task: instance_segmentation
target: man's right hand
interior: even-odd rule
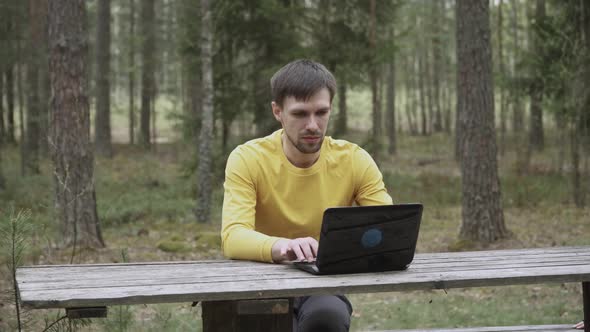
[[[306,238],[286,239],[281,239],[276,242],[275,243],[272,248],[272,257],[273,261],[279,263],[279,262],[295,260],[304,261],[314,261],[317,255],[318,241],[311,237],[304,237]]]

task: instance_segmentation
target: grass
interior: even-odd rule
[[[187,260],[194,259],[221,258],[219,236],[224,156],[217,156],[216,176],[211,223],[197,224],[193,214],[196,194],[195,161],[190,158],[193,147],[178,143],[161,143],[154,152],[147,153],[126,144],[116,144],[114,159],[96,158],[95,174],[98,209],[107,249],[79,251],[74,262],[120,262],[124,252],[127,261]],[[353,330],[429,327],[445,327],[558,323],[573,323],[581,319],[581,290],[578,284],[461,289],[399,293],[357,294],[349,296],[354,307]],[[542,154],[534,155],[528,174],[518,174],[515,170],[515,148],[508,145],[506,155],[499,158],[502,195],[506,224],[513,234],[511,238],[493,244],[492,248],[515,248],[590,244],[590,208],[578,209],[572,205],[570,179],[557,170],[558,146],[553,144]],[[460,171],[453,160],[452,139],[442,133],[426,137],[400,135],[398,142],[399,155],[389,157],[381,162],[384,180],[395,202],[424,202],[425,209],[418,248],[419,252],[446,252],[456,243],[461,221],[461,186]],[[18,148],[10,147],[3,150],[2,168],[8,182],[7,190],[0,194],[0,209],[4,211],[10,205],[31,210],[35,229],[26,264],[49,264],[68,263],[71,254],[68,248],[58,248],[58,224],[52,213],[52,182],[49,161],[43,160],[41,176],[20,177]],[[95,320],[90,331],[200,331],[200,309],[185,303],[111,308],[107,320]],[[351,109],[362,125],[370,117],[359,110],[365,109],[363,91],[350,93]],[[10,305],[0,306],[0,330],[9,329],[13,310]],[[362,143],[368,135],[361,127],[343,138]],[[174,135],[175,128],[161,112],[163,132]],[[40,326],[44,315],[54,316],[53,311],[35,311],[33,315]],[[0,289],[7,286],[4,273],[0,278]],[[118,110],[114,116],[124,119],[125,114]],[[547,142],[554,142],[549,131]],[[173,107],[172,103],[165,103],[163,107]]]

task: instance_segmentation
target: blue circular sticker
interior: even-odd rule
[[[375,247],[381,243],[382,241],[382,232],[377,229],[374,228],[367,230],[363,235],[361,239],[362,246],[365,248],[371,248]]]

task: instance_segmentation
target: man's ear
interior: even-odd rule
[[[281,108],[276,102],[272,101],[271,104],[273,114],[276,120],[282,123],[281,117],[282,113],[282,109]]]

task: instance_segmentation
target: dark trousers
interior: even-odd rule
[[[294,303],[293,332],[314,332],[318,331],[335,332],[345,332],[349,331],[352,311],[352,306],[346,297],[341,295],[337,296],[321,295],[316,296],[311,296],[295,298]]]

